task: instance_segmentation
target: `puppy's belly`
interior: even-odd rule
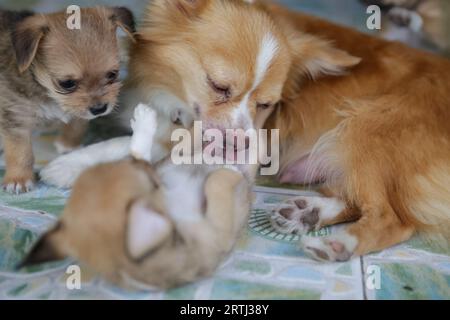
[[[204,211],[203,205],[204,201],[204,185],[208,170],[203,166],[177,166],[167,162],[157,169],[166,190],[165,194],[166,196],[167,212],[176,222],[180,223],[193,222],[193,223],[201,221],[203,218],[202,212]]]
[[[279,180],[281,183],[302,184],[310,184],[322,182],[325,178],[322,172],[309,161],[309,155],[307,155],[295,161],[290,164],[284,169],[280,172]]]

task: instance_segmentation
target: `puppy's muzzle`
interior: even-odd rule
[[[90,113],[95,116],[99,116],[105,114],[108,110],[108,104],[99,104],[95,106],[89,108]]]

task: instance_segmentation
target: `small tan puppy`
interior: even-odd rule
[[[81,29],[70,30],[67,26],[68,17],[64,12],[46,15],[27,12],[0,11],[0,133],[2,138],[6,163],[6,175],[3,182],[4,189],[12,193],[19,193],[31,190],[34,184],[33,163],[33,155],[31,141],[31,130],[45,120],[60,120],[67,124],[67,129],[59,143],[60,149],[70,149],[79,144],[86,126],[85,121],[110,113],[115,106],[120,87],[118,79],[119,71],[119,52],[116,31],[118,26],[131,35],[134,31],[134,19],[129,9],[97,7],[98,8],[81,9]]]
[[[40,241],[26,261],[24,265],[72,256],[82,261],[113,282],[126,286],[141,283],[162,288],[171,287],[210,275],[233,247],[248,218],[251,200],[250,182],[237,170],[205,165],[174,165],[170,159],[164,160],[152,167],[149,163],[156,123],[156,113],[143,105],[136,109],[131,146],[132,159],[97,166],[86,171],[75,184],[72,195],[63,214],[61,222]]]

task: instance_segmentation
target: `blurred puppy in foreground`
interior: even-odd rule
[[[84,172],[76,183],[61,220],[55,228],[42,238],[23,265],[59,259],[69,256],[77,258],[113,282],[126,286],[132,286],[138,283],[164,288],[192,281],[211,274],[232,249],[248,218],[251,201],[251,181],[247,180],[241,172],[221,166],[193,165],[176,166],[168,159],[150,166],[153,138],[156,130],[156,112],[141,104],[136,110],[133,125],[134,133],[131,143],[131,158],[118,162],[100,165]]]
[[[115,108],[120,87],[119,78],[119,52],[116,31],[119,26],[130,35],[135,31],[133,16],[128,9],[120,8],[95,7],[81,10],[81,29],[69,29],[67,25],[68,16],[64,12],[44,15],[27,12],[13,12],[0,10],[0,132],[4,149],[6,164],[6,173],[3,184],[5,190],[12,193],[19,193],[30,191],[34,185],[33,164],[34,160],[31,142],[31,134],[34,127],[47,121],[59,120],[66,124],[65,130],[57,145],[61,151],[73,149],[80,143],[88,120],[107,115]]]

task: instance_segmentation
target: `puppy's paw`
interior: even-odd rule
[[[421,16],[417,13],[413,11],[403,8],[395,7],[390,10],[388,14],[390,20],[397,25],[401,27],[407,27],[415,32],[420,32],[423,26],[423,20]]]
[[[134,134],[138,134],[143,133],[151,134],[156,131],[157,121],[157,116],[156,111],[152,109],[147,105],[143,104],[139,104],[135,109],[133,118],[131,121],[131,126],[133,130]]]
[[[273,226],[279,232],[288,234],[292,233],[305,234],[309,232],[318,230],[324,226],[323,222],[327,219],[331,219],[335,217],[344,210],[344,204],[340,201],[334,198],[312,197],[304,197],[300,196],[288,200],[280,205],[277,209],[273,210],[270,219]]]
[[[307,255],[318,261],[333,262],[342,262],[350,260],[352,257],[357,245],[357,239],[345,231],[342,231],[326,237],[320,237],[302,236],[300,242],[300,246]]]
[[[131,153],[133,157],[144,160],[149,161],[151,160],[151,151],[153,144],[154,137],[156,132],[157,124],[157,115],[155,111],[148,106],[143,104],[139,104],[135,109],[134,113],[134,117],[131,121],[131,126],[133,130],[133,134],[131,144]]]
[[[16,194],[16,195],[32,191],[33,190],[35,186],[35,182],[34,175],[32,174],[26,174],[28,175],[14,176],[6,176],[3,181],[3,190],[11,194]]]
[[[45,167],[39,173],[41,180],[47,184],[55,186],[61,188],[68,188],[72,187],[76,180],[85,168],[79,160],[70,153],[65,155],[64,155],[57,158],[51,162]]]

